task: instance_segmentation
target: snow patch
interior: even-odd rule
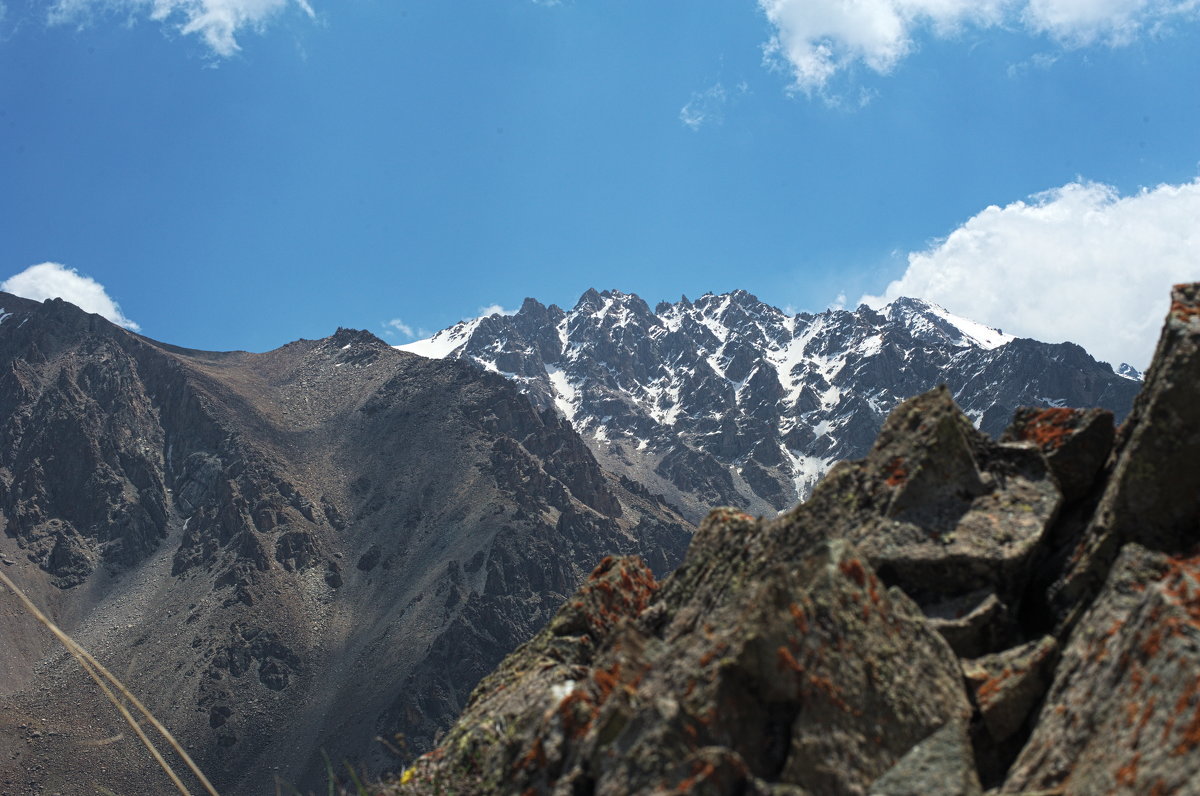
[[[807,500],[813,490],[830,468],[836,459],[832,458],[826,459],[794,453],[786,445],[780,444],[780,450],[792,465],[793,485],[799,503]]]
[[[569,422],[573,423],[578,409],[579,398],[577,389],[571,383],[566,373],[561,368],[546,363],[545,367],[554,395],[554,402],[557,409]]]
[[[468,321],[463,321],[450,328],[441,331],[429,338],[397,346],[395,348],[432,359],[443,359],[448,357],[466,344],[482,319],[478,318]]]

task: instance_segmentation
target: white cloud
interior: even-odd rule
[[[388,334],[393,334],[398,332],[409,339],[415,339],[416,333],[410,326],[397,317],[382,324],[386,329]]]
[[[1110,185],[1078,181],[1007,206],[987,208],[925,251],[908,254],[908,270],[879,296],[863,296],[861,301],[876,307],[901,295],[929,299],[960,315],[1003,329],[1007,333],[1053,342],[1068,340],[1080,344],[1096,357],[1115,365],[1125,361],[1143,370],[1149,363],[1169,302],[1169,290],[1173,283],[1200,280],[1200,179],[1180,185],[1162,185],[1124,198]]]
[[[1046,34],[1067,44],[1077,46],[1103,41],[1116,45],[1126,44],[1134,39],[1147,27],[1152,29],[1182,18],[1195,15],[1200,8],[1200,0],[1030,0],[1023,13],[1023,21],[1033,31]]]
[[[47,262],[32,266],[0,283],[0,291],[38,301],[54,298],[60,298],[75,305],[88,312],[99,314],[114,323],[134,331],[141,329],[138,324],[124,316],[119,306],[108,294],[104,286],[87,276],[80,274],[74,269],[55,263]]]
[[[222,57],[232,56],[241,49],[235,37],[246,30],[262,31],[271,20],[294,3],[308,17],[313,18],[316,14],[307,0],[55,0],[47,14],[50,24],[84,24],[96,12],[124,12],[132,16],[144,13],[152,20],[175,28],[186,35],[199,35],[214,53]]]
[[[516,310],[508,310],[498,304],[492,304],[478,309],[478,313],[480,317],[489,316],[494,314],[505,315],[512,315],[516,314]]]
[[[1101,41],[1114,45],[1129,43],[1141,32],[1200,15],[1200,0],[855,0],[758,0],[758,5],[774,28],[774,34],[764,48],[768,61],[785,67],[792,75],[794,88],[809,94],[824,89],[836,74],[860,64],[880,74],[887,74],[916,47],[917,34],[927,32],[944,39],[969,28],[986,28],[996,26],[1023,27],[1031,34],[1048,36],[1064,46],[1081,46]]]
[[[719,82],[702,91],[693,93],[688,103],[681,108],[679,115],[680,121],[686,126],[693,130],[698,130],[706,124],[720,124],[723,120],[724,108],[728,99],[727,93],[723,85]]]

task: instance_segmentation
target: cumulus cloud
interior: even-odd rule
[[[1030,0],[1022,13],[1023,21],[1034,32],[1043,33],[1070,45],[1085,45],[1101,40],[1116,45],[1129,43],[1145,30],[1160,28],[1175,20],[1195,16],[1200,10],[1200,0]]]
[[[516,314],[516,310],[509,310],[498,304],[493,304],[478,308],[479,317],[484,317],[496,314],[503,315],[512,315]]]
[[[1177,20],[1193,19],[1200,15],[1200,0],[856,0],[758,0],[758,5],[775,30],[764,49],[768,60],[791,71],[794,88],[809,94],[823,89],[836,74],[860,64],[880,74],[887,74],[916,47],[916,35],[924,33],[945,38],[969,28],[1022,27],[1032,34],[1047,36],[1066,46],[1082,46],[1101,41],[1115,45],[1128,43],[1144,30],[1160,28]]]
[[[198,35],[216,55],[223,57],[232,56],[240,50],[236,36],[247,30],[262,31],[271,20],[293,4],[311,19],[316,15],[308,0],[55,0],[50,7],[48,19],[51,24],[85,24],[96,12],[127,13],[132,17],[143,13],[150,19],[176,29],[186,35]]]
[[[38,301],[54,298],[60,298],[75,305],[88,312],[96,313],[116,324],[134,331],[139,331],[139,325],[125,316],[116,302],[108,294],[104,286],[93,279],[59,263],[47,262],[32,266],[0,283],[0,291]]]
[[[1125,361],[1143,370],[1149,363],[1167,308],[1171,284],[1200,279],[1200,181],[1178,185],[1163,185],[1123,197],[1114,187],[1081,180],[1003,207],[990,206],[924,251],[909,254],[907,270],[879,296],[863,296],[861,301],[877,307],[901,295],[932,300],[953,312],[1021,336],[1056,342],[1067,340],[1081,345],[1098,358],[1115,365]]]

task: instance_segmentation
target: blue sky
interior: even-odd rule
[[[188,347],[264,350],[298,337],[323,337],[340,325],[370,329],[399,343],[495,305],[515,308],[526,295],[568,306],[588,287],[623,289],[654,301],[742,288],[777,306],[811,310],[913,292],[1018,335],[1081,341],[1100,357],[1146,365],[1171,281],[1200,278],[1200,8],[1196,0],[836,0],[611,0],[410,2],[406,0],[0,0],[0,279],[35,294],[66,283],[46,269],[15,279],[27,267],[51,261],[95,280],[145,334]]]

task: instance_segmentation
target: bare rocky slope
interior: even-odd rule
[[[701,525],[680,568],[662,582],[636,557],[608,558],[542,631],[481,682],[454,728],[385,792],[403,794],[788,794],[870,794],[874,796],[977,796],[983,792],[1072,796],[1200,793],[1200,407],[1200,284],[1177,286],[1157,352],[1129,418],[1116,431],[1108,411],[1043,408],[1019,411],[999,442],[980,432],[941,387],[903,403],[892,412],[866,458],[836,465],[806,503],[775,519],[754,518],[733,509],[716,509]]]
[[[0,566],[74,636],[120,676],[183,741],[224,794],[274,793],[276,775],[305,789],[324,787],[322,749],[334,760],[350,759],[376,775],[425,750],[460,710],[477,680],[547,622],[559,604],[607,553],[640,553],[662,574],[678,563],[692,528],[640,485],[604,473],[577,434],[553,413],[539,412],[506,380],[461,363],[433,361],[398,351],[366,332],[342,330],[323,340],[302,340],[264,354],[187,351],[131,334],[58,299],[41,304],[0,293]],[[170,788],[73,662],[7,598],[0,601],[0,794],[155,793]],[[407,752],[396,756],[373,739],[406,738]]]
[[[1019,406],[1096,406],[1112,410],[1121,421],[1140,386],[1135,370],[1097,362],[1078,346],[1015,338],[917,299],[901,298],[882,308],[788,314],[742,291],[650,306],[634,293],[588,290],[570,311],[527,298],[518,313],[473,319],[401,348],[428,356],[462,359],[515,381],[538,407],[554,407],[575,426],[606,469],[629,477],[663,494],[697,523],[713,505],[735,505],[756,514],[784,511],[806,496],[835,462],[865,456],[888,413],[901,401],[945,382],[963,411],[984,432],[997,436]]]

